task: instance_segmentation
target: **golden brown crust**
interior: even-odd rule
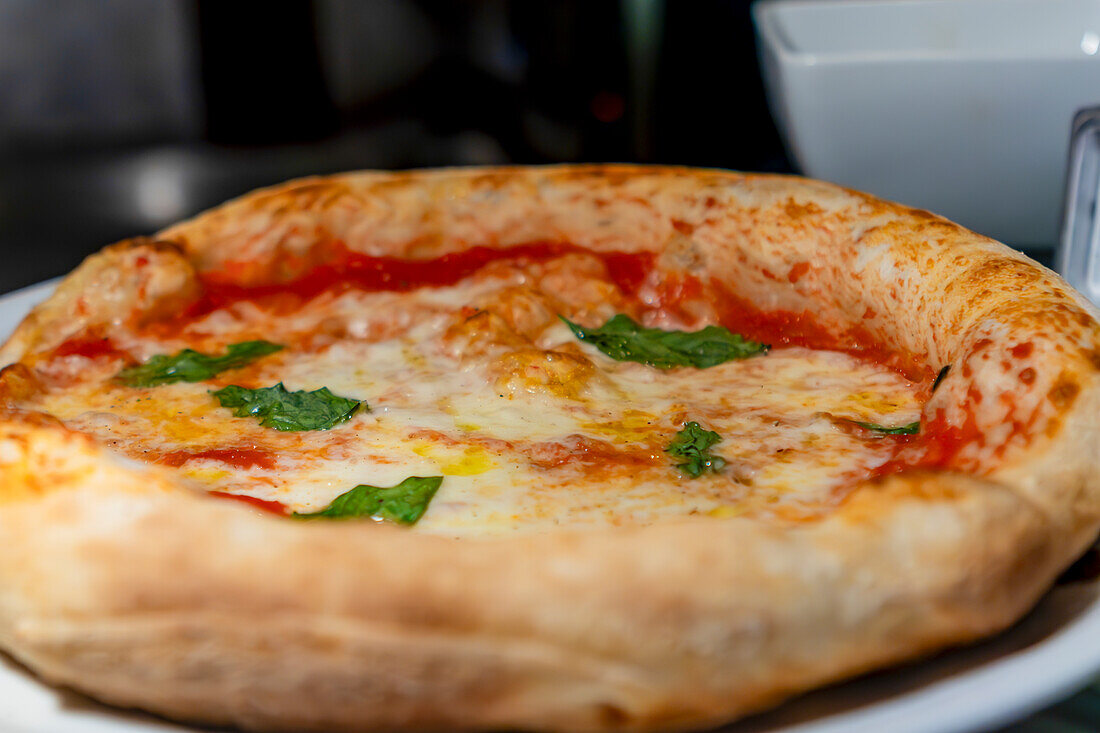
[[[292,183],[245,197],[157,235],[170,245],[130,245],[90,259],[24,324],[0,354],[9,361],[52,348],[65,339],[54,330],[77,316],[105,328],[187,295],[197,271],[230,267],[243,282],[287,274],[286,263],[308,261],[315,243],[337,240],[360,252],[424,258],[472,245],[556,240],[602,249],[660,251],[662,268],[715,277],[767,308],[812,309],[839,328],[858,329],[932,367],[954,366],[924,409],[924,420],[960,429],[955,471],[908,472],[859,486],[838,510],[820,521],[785,527],[747,519],[691,519],[641,528],[483,540],[450,540],[381,527],[301,525],[192,495],[166,472],[119,459],[80,436],[32,417],[9,413],[0,422],[0,543],[0,644],[45,676],[107,700],[191,720],[269,729],[430,729],[651,730],[706,726],[729,720],[816,685],[995,632],[1019,618],[1094,536],[1100,523],[1097,447],[1100,442],[1100,332],[1091,310],[1056,276],[1002,246],[931,215],[821,183],[773,176],[614,166],[354,174]],[[144,282],[105,302],[94,300],[105,272],[103,257],[121,271],[114,283]],[[130,252],[143,247],[170,264],[139,277]]]
[[[52,297],[32,311],[0,350],[0,364],[6,365],[23,358],[33,351],[45,351],[63,342],[72,335],[97,329],[105,335],[122,326],[169,315],[177,308],[193,299],[198,286],[194,268],[174,243],[138,238],[117,243],[87,258],[80,267],[63,280]]]

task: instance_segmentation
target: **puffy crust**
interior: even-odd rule
[[[73,335],[90,330],[98,331],[105,335],[122,326],[163,317],[192,299],[199,288],[194,268],[175,243],[139,238],[116,243],[87,258],[80,267],[63,280],[52,297],[32,311],[0,350],[0,364],[8,365],[35,351],[45,351],[58,345]]]
[[[9,412],[0,424],[0,543],[0,643],[44,676],[112,702],[193,720],[271,729],[520,728],[550,730],[652,730],[718,724],[828,681],[995,632],[1018,619],[1094,536],[1100,524],[1098,330],[1092,311],[1056,276],[1006,248],[939,218],[822,183],[780,177],[615,166],[355,174],[296,182],[248,196],[161,233],[196,269],[232,271],[242,282],[284,275],[331,240],[366,253],[423,257],[474,245],[561,239],[594,248],[660,250],[662,267],[720,279],[766,308],[813,309],[837,325],[893,345],[932,368],[954,364],[923,418],[970,429],[955,472],[911,472],[859,486],[836,512],[819,521],[784,527],[746,519],[699,518],[641,528],[460,541],[373,526],[290,523],[192,494],[167,473],[120,459],[58,426]],[[92,258],[28,321],[2,353],[12,359],[51,347],[50,328],[70,317],[100,265]],[[136,309],[172,296],[170,287]]]

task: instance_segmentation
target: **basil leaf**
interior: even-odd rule
[[[155,355],[139,366],[123,369],[114,378],[130,387],[144,387],[162,385],[181,381],[196,382],[208,379],[223,371],[244,366],[261,357],[282,350],[284,346],[263,340],[255,340],[228,345],[226,355],[212,356],[186,348],[173,355]]]
[[[919,433],[920,427],[920,420],[907,424],[895,427],[890,427],[868,422],[850,421],[858,426],[867,430],[878,432],[883,434],[902,435],[911,435]]]
[[[949,364],[942,367],[937,374],[934,380],[931,388],[931,392],[934,393],[948,373],[950,369],[951,365]]]
[[[598,328],[587,329],[559,316],[580,340],[590,343],[613,360],[638,362],[663,369],[685,366],[707,368],[735,359],[742,359],[766,352],[769,346],[748,340],[720,326],[708,326],[696,332],[672,331],[643,327],[624,314],[618,314]]]
[[[272,387],[252,389],[231,385],[212,393],[223,407],[232,408],[236,417],[258,417],[261,425],[282,431],[326,430],[351,418],[360,408],[370,410],[365,401],[360,401],[335,395],[326,387],[310,392],[304,391],[289,392],[281,382]]]
[[[413,525],[421,518],[442,482],[443,476],[424,477],[410,476],[394,487],[381,487],[366,485],[359,485],[335,498],[326,509],[312,513],[294,513],[295,518],[329,518],[338,519],[367,517],[377,520],[386,520],[400,524]]]
[[[710,447],[722,440],[717,432],[703,429],[697,422],[692,421],[685,424],[684,428],[677,432],[665,451],[671,455],[686,458],[684,462],[676,464],[676,468],[691,478],[697,478],[707,471],[718,472],[727,464],[723,458],[707,452]]]

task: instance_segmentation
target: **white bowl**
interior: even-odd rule
[[[790,152],[804,173],[937,212],[987,235],[1018,246],[1051,247],[1057,238],[1071,120],[1076,109],[1100,103],[1100,0],[761,0],[752,7],[771,109]]]

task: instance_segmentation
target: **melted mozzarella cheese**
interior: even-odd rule
[[[613,360],[576,338],[554,315],[559,303],[515,269],[472,277],[455,286],[402,293],[347,292],[315,298],[291,314],[279,314],[245,301],[211,314],[168,338],[138,333],[116,338],[120,347],[142,359],[188,346],[213,351],[246,338],[265,337],[288,345],[281,351],[202,383],[133,388],[110,381],[120,363],[77,356],[58,357],[41,369],[71,375],[65,387],[43,391],[25,406],[45,411],[132,457],[155,461],[184,452],[194,456],[176,469],[196,487],[280,502],[295,512],[316,512],[356,485],[392,486],[409,476],[443,475],[442,486],[415,530],[456,536],[653,522],[695,513],[721,517],[755,514],[798,519],[818,516],[836,504],[848,484],[891,458],[896,442],[845,425],[845,419],[899,425],[919,419],[915,388],[894,371],[835,352],[788,348],[706,369],[662,369]],[[367,401],[371,407],[328,431],[277,432],[219,406],[210,391],[229,384],[262,388],[279,382],[291,390],[327,388],[338,395]],[[725,469],[692,480],[680,474],[665,448],[685,422],[694,420],[723,437],[710,451],[727,461]],[[202,452],[222,449],[256,450],[272,457],[273,466],[235,464]],[[607,307],[594,303],[589,314]]]

